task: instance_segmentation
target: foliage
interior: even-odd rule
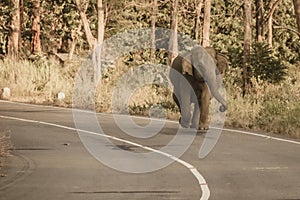
[[[287,73],[287,66],[285,66],[278,56],[274,55],[273,51],[269,48],[267,44],[261,43],[254,43],[251,49],[249,62],[248,65],[248,75],[250,80],[253,77],[259,80],[267,81],[271,83],[278,83],[284,79]],[[232,65],[232,67],[243,67],[243,51],[238,48],[236,49],[231,49],[230,57]]]
[[[11,15],[10,17],[11,9],[11,4],[10,0],[2,0],[0,3],[0,55],[2,54],[6,54],[7,52],[7,48],[6,50],[7,44],[7,39],[10,32],[10,27]]]
[[[249,96],[241,97],[241,86],[236,80],[237,74],[240,74],[239,68],[231,69],[225,78],[226,89],[228,105],[228,110],[226,114],[226,125],[229,126],[242,128],[261,129],[272,133],[287,134],[293,137],[299,138],[300,128],[299,120],[300,110],[299,111],[300,106],[299,102],[300,96],[300,73],[297,67],[293,67],[286,79],[279,84],[274,85],[264,81],[253,78],[251,80],[253,87]]]

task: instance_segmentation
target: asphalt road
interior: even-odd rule
[[[166,167],[146,173],[128,173],[116,170],[94,158],[84,146],[75,128],[72,111],[68,109],[12,103],[0,101],[0,131],[10,132],[11,141],[14,145],[12,152],[13,156],[8,158],[4,170],[7,176],[0,178],[0,200],[14,200],[18,199],[27,200],[55,200],[96,199],[106,200],[141,199],[145,200],[160,199],[172,199],[197,200],[201,199],[224,200],[245,200],[249,199],[270,200],[295,200],[300,199],[300,141],[278,140],[272,137],[264,137],[227,130],[223,131],[217,144],[211,153],[203,159],[198,158],[199,149],[206,135],[197,135],[192,144],[179,159],[172,157],[175,161]],[[173,122],[168,122],[158,135],[148,138],[137,138],[123,133],[114,121],[112,115],[97,115],[100,124],[105,134],[123,139],[123,142],[110,139],[115,144],[108,147],[112,149],[116,146],[121,150],[138,154],[156,149],[160,149],[169,143],[175,135],[179,125]],[[146,125],[149,121],[145,119],[138,118],[134,120],[141,125]],[[165,155],[161,155],[157,159],[170,159]],[[135,144],[144,145],[139,147]]]

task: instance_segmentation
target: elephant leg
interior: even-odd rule
[[[180,105],[179,106],[181,115],[181,119],[180,122],[181,126],[185,128],[189,128],[190,127],[191,113],[191,94],[193,90],[191,86],[187,80],[191,80],[191,76],[187,75],[183,77],[181,77],[181,78],[179,86],[176,97],[177,97],[177,101],[178,101]],[[183,80],[184,79],[186,80]]]
[[[177,97],[176,96],[176,95],[173,91],[173,99],[177,106],[178,106],[179,110],[181,110],[180,103]],[[178,94],[178,93],[177,92],[177,94]]]
[[[199,125],[198,129],[201,130],[208,130],[209,126],[209,117],[210,101],[211,97],[210,92],[208,88],[207,84],[203,83],[202,85],[201,83],[201,92],[202,90],[199,101],[200,103],[200,116]]]
[[[200,107],[199,103],[201,103],[197,100],[199,99],[198,96],[201,95],[201,90],[199,90],[195,89],[196,97],[192,98],[192,103],[194,103],[194,107],[191,123],[191,128],[193,128],[198,129],[199,123],[200,111]]]
[[[197,128],[199,128],[199,124],[200,110],[198,102],[195,102],[194,105],[194,109],[192,118],[191,123],[191,128],[199,129]]]

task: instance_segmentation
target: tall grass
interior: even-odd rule
[[[241,97],[241,72],[236,69],[231,69],[224,77],[228,105],[228,109],[226,115],[226,126],[250,129],[257,129],[279,134],[287,135],[293,137],[300,138],[300,74],[299,70],[300,66],[291,66],[289,69],[289,75],[286,80],[276,85],[255,79],[251,79],[252,87],[249,95],[245,97]],[[74,83],[74,79],[79,65],[70,65],[63,67],[54,60],[41,60],[33,62],[25,60],[16,62],[6,59],[0,62],[0,88],[9,87],[12,92],[11,100],[36,103],[53,104],[65,106],[71,106]],[[179,119],[179,114],[178,109],[172,98],[172,92],[167,88],[158,87],[155,85],[146,85],[134,91],[130,98],[129,107],[130,114],[148,115],[159,105],[165,109],[168,117],[174,119]],[[116,66],[107,69],[104,73],[100,85],[96,88],[95,99],[95,107],[98,112],[112,112],[111,100],[113,90],[117,82],[122,75],[130,70],[130,67],[121,62],[117,62]],[[60,102],[57,98],[57,94],[61,91],[66,93],[66,99]]]
[[[229,108],[227,112],[226,125],[228,126],[255,129],[259,129],[273,133],[292,136],[296,138],[300,138],[300,73],[298,69],[300,67],[291,66],[287,78],[279,84],[272,84],[256,79],[251,79],[252,87],[249,95],[245,97],[241,97],[241,92],[236,92],[241,90],[240,85],[235,79],[240,72],[234,69],[226,77],[227,100],[229,105]]]
[[[42,59],[37,61],[32,62],[27,60],[22,60],[17,62],[7,59],[0,61],[0,88],[9,87],[12,93],[11,96],[11,100],[19,101],[23,101],[35,103],[57,103],[57,94],[62,91],[66,93],[66,97],[65,102],[70,104],[71,100],[71,90],[70,90],[73,86],[73,82],[74,72],[77,69],[68,68],[64,68],[57,62],[53,60],[46,60]]]

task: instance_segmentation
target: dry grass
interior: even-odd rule
[[[64,91],[67,97],[66,102],[71,102],[71,92],[70,90],[73,86],[73,78],[75,69],[69,68],[63,68],[56,62],[52,60],[48,61],[44,60],[35,61],[34,63],[30,61],[24,60],[16,62],[6,59],[0,62],[0,78],[0,88],[9,87],[11,90],[11,96],[10,100],[27,102],[38,103],[45,103],[52,104],[57,102],[57,95],[60,91]]]
[[[275,85],[253,79],[251,80],[252,84],[251,94],[245,97],[244,98],[237,94],[236,90],[241,90],[239,86],[231,87],[235,84],[228,84],[231,81],[227,79],[235,78],[230,75],[226,77],[227,81],[227,99],[229,104],[229,109],[227,113],[227,118],[226,122],[227,126],[244,128],[259,129],[274,133],[285,135],[296,138],[300,138],[300,72],[296,66],[291,66],[288,77],[282,83]]]
[[[226,116],[226,126],[244,128],[265,130],[266,131],[286,135],[300,139],[300,77],[299,66],[289,66],[289,75],[286,80],[279,84],[274,85],[261,81],[253,79],[252,84],[251,95],[245,97],[241,97],[241,76],[240,71],[233,69],[226,74],[225,81],[228,106],[228,110]],[[9,60],[0,61],[0,87],[10,87],[12,92],[11,100],[66,106],[70,106],[72,102],[74,80],[77,70],[80,65],[71,65],[64,67],[52,60],[42,60],[33,63],[28,61],[13,62]],[[172,119],[178,119],[179,116],[178,109],[172,99],[172,92],[167,88],[161,88],[151,85],[147,85],[134,91],[130,98],[129,105],[129,112],[132,114],[145,115],[149,116],[149,111],[158,104],[162,106],[166,111],[168,117]],[[98,112],[112,112],[112,107],[111,102],[113,90],[119,80],[125,73],[129,71],[130,67],[122,62],[118,61],[113,68],[108,68],[96,90],[95,97],[95,107]],[[57,99],[57,93],[61,91],[66,92],[66,99],[60,103]],[[133,74],[134,77],[139,75]],[[146,72],[145,78],[147,78]]]

